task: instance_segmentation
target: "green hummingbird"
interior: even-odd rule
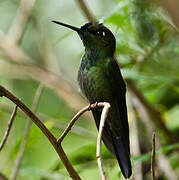
[[[106,121],[103,130],[102,139],[104,143],[108,149],[117,159],[122,172],[125,178],[129,178],[132,173],[130,158],[129,133],[129,128],[128,123],[126,101],[126,86],[121,74],[119,67],[114,57],[114,54],[116,46],[116,40],[112,32],[101,23],[87,23],[79,28],[66,24],[56,21],[52,21],[55,23],[64,26],[73,30],[77,32],[81,39],[85,48],[85,54],[83,55],[78,73],[78,80],[80,88],[82,92],[86,97],[91,104],[97,102],[110,102],[111,107],[108,113]],[[92,109],[93,116],[98,129],[99,127],[102,110],[97,108]]]

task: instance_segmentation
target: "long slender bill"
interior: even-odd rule
[[[81,29],[67,24],[57,21],[52,21],[52,22],[62,26],[64,26],[73,30],[79,33],[81,32]]]

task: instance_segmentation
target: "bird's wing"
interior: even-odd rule
[[[111,58],[112,59],[109,59],[107,64],[108,68],[104,68],[106,69],[106,72],[105,73],[109,83],[110,83],[112,93],[115,98],[115,101],[114,106],[118,106],[115,108],[118,110],[119,118],[116,118],[116,120],[113,124],[112,122],[112,129],[118,128],[118,126],[122,125],[122,134],[120,131],[119,137],[120,135],[123,140],[123,144],[124,143],[126,148],[127,148],[129,154],[130,154],[129,139],[129,130],[127,114],[126,99],[126,86],[121,74],[119,67],[119,66],[115,60]],[[120,122],[117,121],[121,120],[120,121]],[[118,133],[117,130],[116,133]]]

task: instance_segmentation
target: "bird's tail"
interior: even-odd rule
[[[118,139],[116,138],[112,135],[113,143],[116,156],[119,165],[122,173],[126,179],[130,178],[130,177],[132,173],[132,169],[130,159],[130,152],[128,152],[128,148],[126,148],[125,142],[123,138],[122,137]]]

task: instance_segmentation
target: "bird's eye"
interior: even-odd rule
[[[103,31],[98,31],[95,33],[99,36],[104,37],[105,36],[105,32]]]

